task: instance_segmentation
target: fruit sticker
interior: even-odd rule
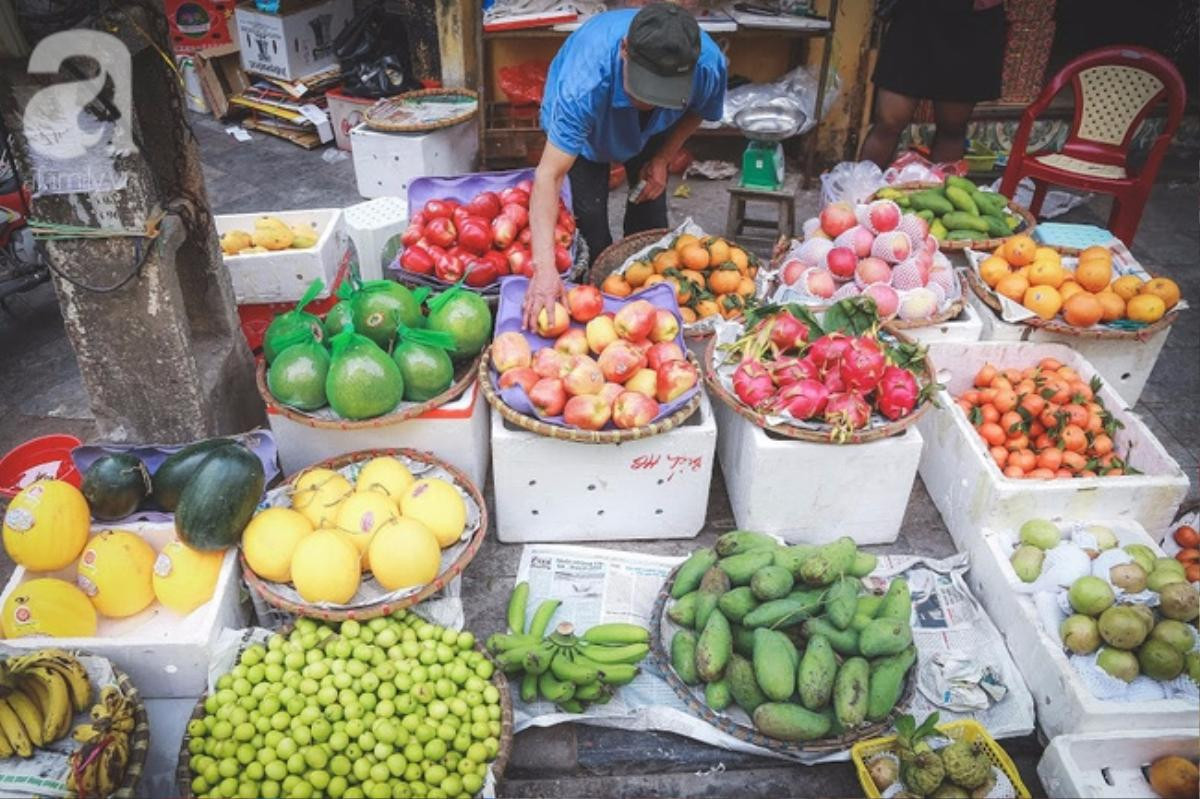
[[[153,572],[155,576],[162,578],[168,577],[172,573],[173,567],[172,561],[169,555],[164,551],[158,555],[155,561]]]
[[[98,588],[90,578],[82,574],[78,574],[76,578],[76,583],[81,590],[89,597],[94,597],[99,593]],[[86,554],[91,554],[90,551]]]
[[[30,625],[34,623],[33,615],[30,608],[23,604],[19,604],[15,609],[13,613],[13,618],[15,623],[20,626]]]
[[[26,532],[32,528],[34,524],[34,517],[31,511],[24,508],[11,507],[5,516],[4,523],[10,529],[17,532]]]

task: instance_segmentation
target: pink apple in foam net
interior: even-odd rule
[[[877,200],[869,204],[868,217],[872,227],[878,232],[883,232],[895,230],[899,226],[901,214],[899,206],[890,200]]]
[[[869,284],[863,291],[863,295],[872,297],[875,302],[879,316],[883,319],[888,319],[896,314],[899,304],[899,296],[895,289],[883,282]]]
[[[649,425],[659,413],[659,405],[656,400],[638,392],[630,391],[625,391],[614,400],[612,411],[612,420],[615,426],[621,429],[629,429]]]
[[[656,396],[657,388],[657,370],[650,368],[643,368],[638,371],[626,382],[624,387],[628,391],[636,391],[650,397]]]
[[[651,369],[657,369],[661,364],[671,360],[684,360],[684,355],[678,344],[673,341],[668,341],[655,344],[647,351],[647,366]]]
[[[821,229],[830,237],[836,237],[857,224],[857,220],[854,212],[850,205],[841,202],[828,205],[822,210],[819,217]]]
[[[502,390],[518,385],[522,387],[527,394],[531,391],[533,386],[542,378],[530,367],[518,367],[510,369],[501,374],[498,384],[500,389]]]
[[[533,355],[532,366],[533,370],[542,378],[559,378],[565,375],[569,370],[570,364],[566,355],[555,349],[547,347],[539,350]]]
[[[814,296],[826,299],[831,298],[836,290],[836,283],[830,270],[813,267],[805,271],[801,278],[801,283],[808,293]]]
[[[781,275],[783,281],[785,285],[792,286],[796,284],[802,274],[810,265],[794,258],[786,261],[783,267]]]
[[[848,280],[853,277],[858,260],[853,250],[848,247],[833,247],[826,256],[826,262],[829,270],[837,280]]]
[[[566,401],[563,411],[563,419],[566,424],[585,430],[599,430],[607,424],[611,416],[611,406],[598,395],[576,395]]]
[[[882,259],[874,257],[868,257],[860,260],[856,266],[855,275],[856,283],[861,287],[868,286],[873,283],[888,283],[891,278],[891,267]]]
[[[874,239],[874,234],[868,229],[860,225],[856,226],[843,234],[848,240],[857,257],[865,257],[869,255]]]
[[[605,378],[596,362],[586,355],[577,355],[571,358],[571,369],[563,378],[563,384],[566,391],[572,395],[597,394],[605,384]]]
[[[901,299],[898,311],[899,317],[906,321],[914,321],[929,318],[937,311],[937,297],[933,290],[923,287],[919,287],[905,292]]]
[[[589,350],[587,338],[583,328],[570,328],[555,340],[554,349],[567,355],[586,355]]]
[[[823,237],[827,237],[821,227],[820,217],[814,217],[806,220],[802,223],[802,231],[804,239],[808,239],[814,236],[819,235]]]
[[[873,244],[871,255],[882,259],[890,263],[899,263],[909,257],[912,249],[910,240],[906,234],[896,231],[878,235]]]
[[[528,392],[530,401],[536,413],[542,417],[550,417],[559,415],[563,410],[567,397],[562,380],[555,378],[542,378]]]

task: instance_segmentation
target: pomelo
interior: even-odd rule
[[[491,338],[493,322],[491,311],[485,301],[476,293],[460,289],[451,289],[430,302],[428,329],[449,333],[454,339],[453,357],[460,360],[472,358],[480,352]]]
[[[305,515],[294,509],[277,507],[265,509],[256,514],[244,530],[241,544],[247,563],[254,572],[264,579],[276,582],[288,582],[291,578],[291,560],[297,544],[314,530],[313,524]]]
[[[436,577],[440,568],[440,547],[437,538],[427,526],[416,520],[402,517],[388,522],[377,531],[369,546],[368,557],[373,576],[388,591],[408,587],[425,585]]]
[[[401,498],[400,509],[402,516],[421,522],[433,532],[440,546],[446,548],[457,542],[465,529],[466,519],[466,507],[464,499],[455,486],[448,482],[437,478],[427,478],[415,482]]]
[[[330,364],[330,357],[324,346],[317,342],[311,341],[291,345],[278,354],[267,370],[267,384],[272,396],[282,404],[302,410],[315,410],[327,404],[326,390],[325,386]]]
[[[330,530],[317,530],[299,542],[294,553],[292,564],[292,580],[299,594],[306,602],[343,604],[349,601],[357,592],[361,578],[358,553],[353,545],[348,543],[337,532]]]
[[[452,384],[454,376],[453,364],[445,349],[435,346],[404,340],[396,345],[392,356],[402,375],[404,388],[404,400],[412,402],[424,402],[442,393]]]
[[[404,391],[403,377],[398,366],[386,353],[369,338],[350,331],[345,331],[332,341],[333,354],[326,380],[326,395],[330,406],[343,418],[354,420],[376,417],[389,412],[401,401]]]
[[[366,281],[359,290],[355,292],[350,300],[354,330],[367,337],[380,347],[389,348],[394,340],[399,325],[418,328],[424,323],[419,303],[409,288],[389,280]]]

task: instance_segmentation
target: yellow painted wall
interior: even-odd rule
[[[865,70],[860,81],[860,59],[867,57],[867,46],[873,22],[874,4],[871,0],[840,0],[834,33],[832,66],[836,69],[841,81],[841,90],[838,98],[822,125],[818,135],[818,158],[826,163],[842,161],[852,122],[852,113],[856,106],[868,109],[871,91],[869,70]],[[807,63],[815,70],[820,65],[821,45],[811,47]],[[828,15],[831,0],[817,0],[815,6],[817,14]]]

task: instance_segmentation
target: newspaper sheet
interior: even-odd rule
[[[992,670],[1005,689],[1003,698],[982,711],[971,714],[949,712],[915,690],[911,711],[919,718],[937,709],[945,720],[970,716],[984,724],[998,738],[1027,734],[1034,729],[1033,701],[1006,649],[1000,634],[970,593],[962,577],[968,561],[964,554],[942,561],[912,556],[883,556],[871,577],[881,581],[902,573],[910,582],[914,599],[914,637],[919,651],[918,674],[939,654],[961,649]],[[664,579],[682,558],[649,555],[637,552],[565,545],[537,544],[525,546],[515,581],[528,581],[530,612],[544,599],[555,598],[563,602],[550,622],[571,621],[578,631],[605,622],[631,622],[650,627],[653,604]],[[564,713],[548,702],[522,703],[515,683],[513,688],[515,730],[570,721],[627,729],[669,731],[726,749],[811,763],[848,760],[849,751],[804,759],[781,755],[730,736],[694,716],[662,677],[662,666],[650,656],[642,664],[642,673],[605,705],[590,706],[583,715]]]

